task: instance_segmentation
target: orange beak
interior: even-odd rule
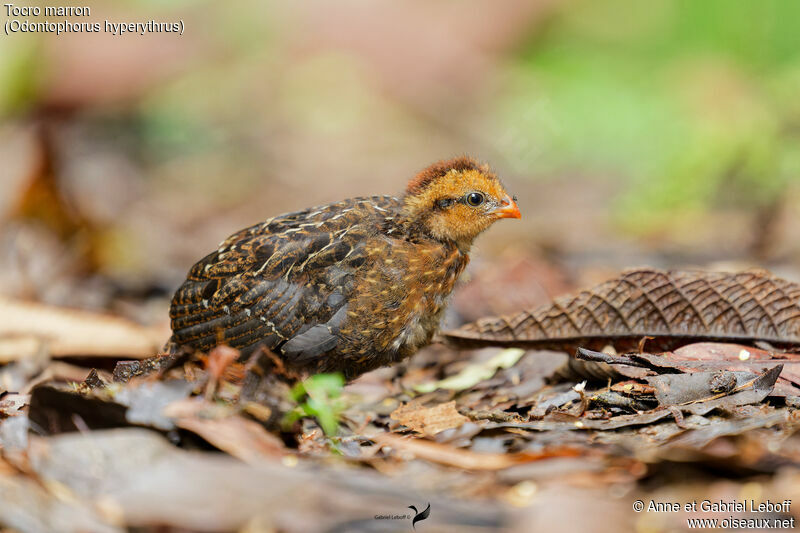
[[[518,219],[522,217],[519,209],[515,200],[506,196],[501,203],[501,207],[493,211],[493,212],[497,218],[514,218]]]

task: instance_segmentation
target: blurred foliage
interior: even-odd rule
[[[37,87],[39,71],[35,68],[37,56],[39,49],[38,43],[32,39],[19,39],[12,46],[11,38],[0,39],[0,119],[12,112],[18,112],[27,108],[34,96]]]
[[[240,216],[242,224],[265,212],[304,205],[298,195],[325,202],[341,191],[387,192],[401,172],[411,172],[428,159],[468,151],[516,174],[508,178],[594,179],[607,194],[596,217],[617,222],[611,230],[641,236],[686,234],[695,225],[707,223],[706,211],[741,210],[746,216],[775,208],[790,182],[800,176],[800,4],[783,0],[766,0],[758,3],[732,0],[585,0],[544,2],[539,13],[520,11],[526,23],[515,26],[502,17],[478,21],[478,27],[495,24],[511,37],[499,44],[487,36],[451,49],[428,36],[462,24],[470,34],[469,18],[459,19],[455,15],[486,6],[480,3],[409,4],[407,9],[394,7],[246,1],[232,6],[192,0],[113,0],[92,8],[94,16],[116,20],[187,18],[186,36],[142,38],[28,35],[0,39],[0,119],[25,120],[53,109],[67,110],[58,119],[84,126],[63,134],[62,150],[73,154],[86,138],[86,148],[70,162],[76,182],[87,174],[84,167],[106,150],[113,161],[103,173],[144,177],[141,206],[159,204],[184,223],[203,211]],[[90,54],[103,42],[123,67],[109,72],[103,55]],[[430,18],[441,23],[414,26],[395,19],[401,16]],[[335,193],[320,192],[320,175],[330,176]],[[411,32],[389,33],[386,18]],[[170,196],[188,197],[181,213]],[[456,76],[460,70],[474,73],[474,81]],[[126,224],[124,212],[115,223]]]
[[[531,38],[514,62],[508,97],[496,103],[501,113],[498,140],[509,161],[532,174],[559,176],[572,174],[619,178],[630,188],[614,211],[627,230],[648,231],[681,213],[688,214],[711,207],[768,206],[776,202],[788,181],[800,175],[800,37],[796,23],[800,18],[800,4],[778,0],[761,2],[666,0],[643,2],[632,0],[570,2],[554,16],[545,29]]]

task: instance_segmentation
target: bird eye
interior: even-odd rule
[[[475,192],[467,194],[465,199],[467,204],[472,207],[476,207],[480,205],[484,202],[485,198],[483,194]]]

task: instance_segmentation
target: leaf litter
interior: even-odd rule
[[[243,362],[228,347],[180,361],[161,356],[126,361],[131,355],[100,339],[93,349],[49,351],[44,343],[36,356],[10,358],[0,372],[0,524],[22,531],[58,530],[101,531],[176,529],[194,531],[382,531],[378,513],[401,513],[411,505],[431,502],[431,518],[442,531],[527,531],[533,517],[545,516],[553,499],[573,498],[573,504],[591,507],[590,501],[614,493],[605,512],[621,512],[635,494],[672,483],[669,466],[677,462],[696,474],[712,467],[745,485],[759,474],[767,485],[774,479],[800,479],[793,466],[800,461],[797,354],[740,343],[689,342],[673,351],[649,353],[642,350],[628,352],[579,350],[571,354],[523,348],[488,348],[458,353],[442,346],[430,346],[404,368],[382,369],[345,386],[336,377],[322,376],[300,383],[262,372],[262,356]],[[577,376],[583,362],[595,365],[588,376]],[[619,523],[633,526],[628,512]]]

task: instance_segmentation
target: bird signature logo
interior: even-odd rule
[[[416,523],[424,520],[428,518],[430,514],[430,502],[427,506],[423,511],[418,511],[416,507],[412,505],[408,507],[415,512],[415,516],[412,520],[412,526],[415,531],[416,529]]]

